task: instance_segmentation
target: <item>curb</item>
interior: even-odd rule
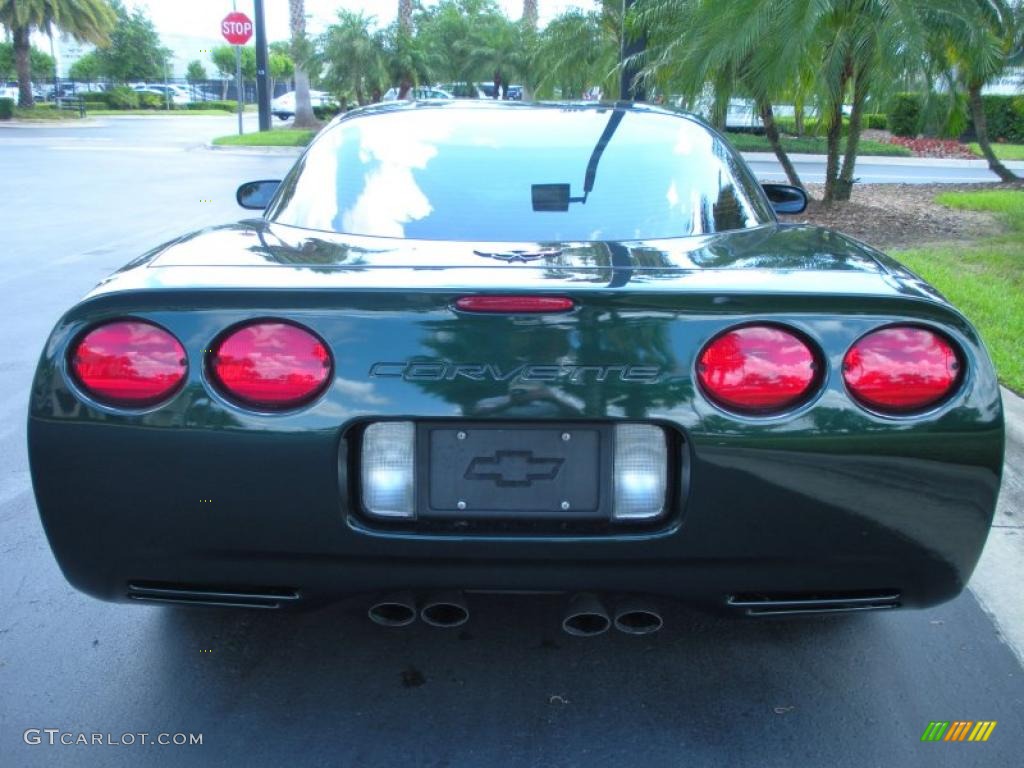
[[[216,145],[208,143],[205,148],[212,151],[242,154],[289,156],[300,156],[306,147],[255,146]]]
[[[87,117],[83,119],[55,120],[30,120],[16,119],[0,121],[0,129],[12,129],[10,130],[44,128],[55,129],[76,128],[80,129],[100,127],[104,125],[103,118],[91,118]]]
[[[934,167],[980,169],[988,170],[987,160],[981,159],[948,159],[858,155],[857,162],[868,162],[873,165],[882,165],[912,167]],[[776,154],[769,152],[744,152],[742,157],[749,162],[777,162]],[[802,154],[789,154],[789,158],[794,162],[808,162],[819,163],[824,161],[826,155]],[[1012,170],[1024,170],[1024,161],[1004,161],[1003,165]]]

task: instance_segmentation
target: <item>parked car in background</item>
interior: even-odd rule
[[[454,99],[452,94],[440,88],[428,87],[419,87],[411,89],[405,100]],[[399,92],[397,88],[392,87],[386,92],[382,98],[383,101],[393,101],[398,100]]]
[[[290,91],[276,98],[271,101],[271,113],[283,121],[294,117],[296,105],[296,95],[294,91]],[[337,106],[337,102],[329,92],[310,90],[311,107],[324,107]]]
[[[521,101],[523,97],[523,85],[513,84],[508,86],[507,90],[506,99],[509,100]]]
[[[487,98],[487,94],[478,84],[472,83],[457,82],[457,83],[438,84],[436,87],[449,93],[455,98],[459,99],[474,98],[478,98],[482,99]]]

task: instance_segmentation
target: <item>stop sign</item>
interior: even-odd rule
[[[223,37],[232,45],[243,45],[249,41],[253,33],[253,23],[244,13],[238,12],[232,12],[225,17],[221,23],[221,29]]]

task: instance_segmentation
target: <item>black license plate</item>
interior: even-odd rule
[[[421,423],[418,428],[418,512],[421,517],[450,519],[511,518],[604,519],[609,517],[613,450],[611,428],[601,424],[580,424],[546,425],[449,423]]]

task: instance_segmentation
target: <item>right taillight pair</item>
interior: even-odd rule
[[[725,409],[749,415],[771,415],[793,408],[810,399],[819,388],[823,379],[824,367],[820,356],[810,344],[796,333],[775,325],[749,325],[732,329],[713,339],[702,351],[698,360],[697,373],[702,389],[710,399]],[[918,326],[891,326],[868,333],[853,344],[844,357],[842,372],[847,389],[854,400],[870,410],[893,415],[908,415],[926,410],[951,396],[961,378],[963,363],[954,345],[937,332]]]

